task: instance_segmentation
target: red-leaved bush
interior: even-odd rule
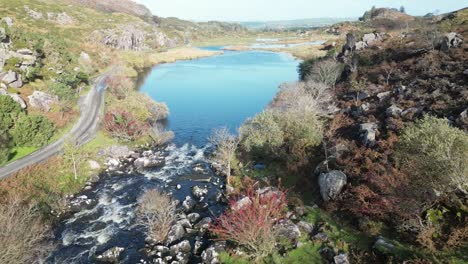
[[[278,220],[285,216],[287,204],[286,195],[285,191],[273,189],[259,189],[257,184],[250,184],[244,192],[243,195],[230,200],[230,209],[213,222],[209,230],[220,239],[224,240],[228,240],[244,247],[258,260],[259,260],[273,253],[275,249],[275,242],[277,235],[274,226]]]
[[[130,141],[135,139],[139,137],[148,132],[150,127],[149,124],[141,122],[135,119],[131,113],[124,111],[118,110],[114,110],[106,113],[104,120],[104,126],[105,130],[111,134],[112,136],[122,140]]]

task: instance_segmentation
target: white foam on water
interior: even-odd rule
[[[165,159],[165,166],[160,169],[161,170],[148,172],[144,175],[149,179],[158,179],[166,181],[176,176],[184,174],[190,172],[191,166],[193,164],[200,161],[204,161],[205,159],[204,153],[206,148],[198,148],[193,145],[185,144],[179,148],[172,144],[166,148],[166,151],[169,152]]]

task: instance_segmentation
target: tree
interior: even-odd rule
[[[343,68],[341,64],[332,59],[329,59],[317,62],[316,62],[311,69],[309,75],[305,77],[307,80],[311,80],[320,83],[322,83],[330,87],[334,87],[339,77],[341,76]]]
[[[53,136],[55,129],[54,125],[49,121],[46,117],[38,115],[28,115],[21,113],[18,118],[15,124],[11,130],[11,134],[13,141],[16,146],[41,147],[47,143],[49,139]]]
[[[227,180],[227,184],[230,185],[231,169],[231,163],[235,157],[235,153],[237,148],[239,144],[239,137],[233,135],[229,132],[228,128],[224,127],[225,128],[215,129],[213,133],[209,138],[209,142],[215,147],[215,151],[213,156],[213,160],[221,164],[225,169]]]
[[[68,138],[64,145],[63,152],[63,156],[64,160],[69,162],[74,165],[73,166],[74,179],[77,180],[80,166],[84,159],[84,153],[79,147],[77,144],[76,139],[72,138]]]
[[[403,6],[402,5],[399,9],[400,12],[402,13],[406,13],[405,7]]]
[[[162,242],[166,239],[169,231],[176,220],[176,204],[169,194],[153,189],[145,192],[138,200],[138,207],[139,223],[146,228],[148,236],[155,241]]]

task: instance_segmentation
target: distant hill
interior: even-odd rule
[[[243,26],[249,29],[254,30],[262,30],[266,29],[273,30],[281,30],[299,28],[309,28],[326,26],[346,21],[354,21],[358,18],[311,18],[309,19],[286,20],[270,21],[256,21],[238,22]]]

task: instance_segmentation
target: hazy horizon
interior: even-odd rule
[[[330,0],[326,1],[306,0],[296,0],[280,1],[256,0],[241,0],[225,2],[210,0],[172,0],[171,2],[159,0],[133,0],[148,7],[154,15],[165,17],[175,17],[188,20],[199,21],[206,21],[215,20],[233,22],[268,21],[299,20],[303,19],[326,18],[355,18],[359,17],[373,6],[382,7],[398,8],[404,6],[408,14],[421,16],[431,12],[445,13],[468,7],[468,2],[457,0],[446,0],[442,1],[436,0],[429,1],[419,0],[402,0],[398,1],[390,0]]]

